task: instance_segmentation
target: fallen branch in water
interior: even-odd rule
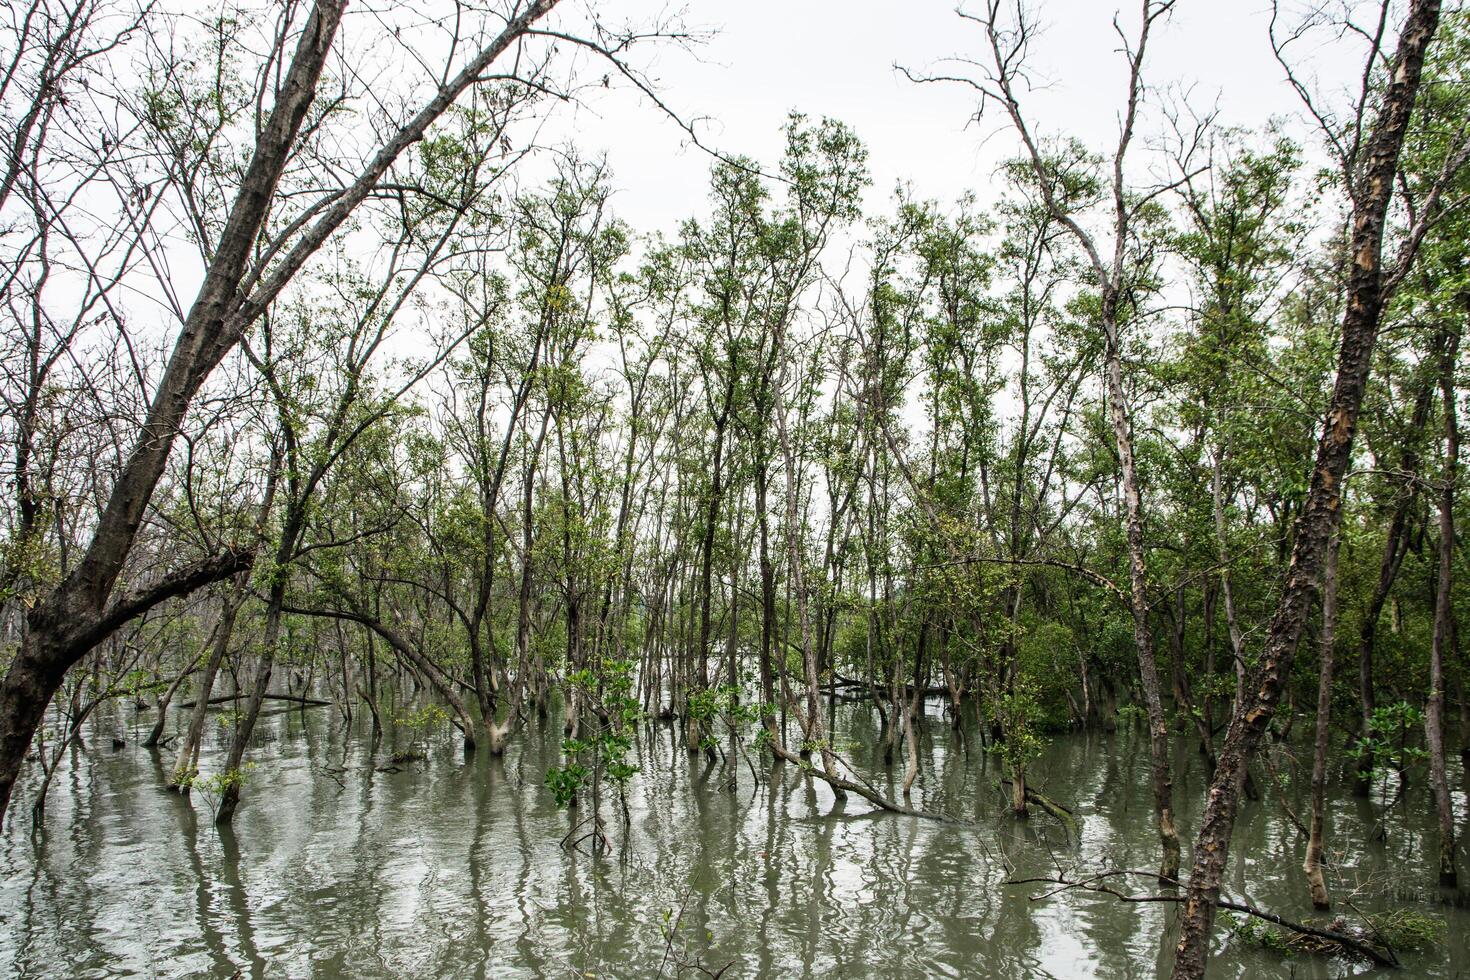
[[[293,703],[308,707],[331,705],[330,701],[291,695],[273,694],[265,694],[264,700],[280,701]],[[248,693],[237,694],[214,697],[205,702],[209,705],[218,705],[242,699],[248,697]],[[176,706],[180,709],[187,709],[195,707],[197,702],[191,701]]]
[[[1386,945],[1381,948],[1364,939],[1346,932],[1293,921],[1247,904],[1219,897],[1215,903],[1218,908],[1250,916],[1326,944],[1313,950],[1323,952],[1332,949],[1357,955],[1379,966],[1398,967],[1400,963],[1392,949]],[[1122,891],[1105,883],[1109,879],[1137,876],[1152,879],[1168,886],[1178,886],[1176,882],[1150,871],[1115,869],[1097,873],[1081,879],[1069,879],[1059,873],[1054,877],[1040,877],[1006,880],[1006,885],[1046,884],[1056,886],[1041,894],[1031,897],[1031,901],[1040,901],[1066,891],[1080,890],[1109,895],[1120,901],[1131,903],[1184,902],[1183,894],[1134,894]]]
[[[852,793],[866,800],[882,810],[893,813],[954,824],[967,824],[971,822],[945,814],[915,809],[892,801],[880,794],[871,786],[828,773],[785,748],[775,738],[767,743],[776,757],[800,766],[815,776],[825,781],[835,790]]]
[[[1062,823],[1071,831],[1076,832],[1078,828],[1078,821],[1073,811],[1032,788],[1028,785],[1025,789],[1025,797],[1028,802],[1039,806]],[[1013,782],[1009,779],[1002,778],[1000,782],[1004,786],[1011,786]]]

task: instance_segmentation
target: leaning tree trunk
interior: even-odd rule
[[[1383,232],[1401,151],[1418,90],[1425,54],[1439,24],[1440,0],[1413,0],[1392,64],[1394,68],[1366,149],[1365,166],[1355,188],[1351,248],[1337,377],[1318,447],[1309,490],[1295,525],[1295,540],[1280,600],[1269,623],[1254,688],[1231,719],[1202,814],[1184,906],[1173,974],[1176,980],[1204,978],[1212,928],[1240,796],[1239,782],[1248,760],[1275,714],[1311,606],[1341,506],[1341,486],[1349,461],[1387,290],[1382,267]]]
[[[488,67],[554,7],[559,0],[535,0],[521,5],[500,31],[451,77],[377,150],[360,174],[309,223],[292,229],[298,233],[266,275],[248,293],[243,287],[281,178],[311,103],[345,6],[344,0],[316,0],[309,11],[289,65],[282,74],[274,107],[258,133],[255,146],[197,293],[147,409],[145,419],[95,524],[90,542],[72,572],[28,612],[25,638],[0,683],[0,819],[4,815],[15,782],[45,708],[71,666],[124,623],[165,600],[230,576],[253,560],[253,552],[232,552],[202,561],[169,576],[153,587],[114,596],[114,590],[191,403],[213,370],[294,276],[367,198],[396,160],[468,89],[485,78]]]
[[[69,576],[28,612],[26,635],[0,686],[0,818],[8,806],[11,791],[45,708],[69,668],[122,623],[128,597],[110,597],[194,395],[240,336],[239,290],[300,126],[310,106],[345,4],[337,0],[319,0],[312,7],[274,107],[262,131],[198,293],[150,403],[145,421],[101,512],[86,551]],[[233,568],[195,586],[228,576]]]

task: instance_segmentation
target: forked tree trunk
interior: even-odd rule
[[[109,615],[120,600],[109,600],[191,402],[209,374],[239,339],[238,308],[240,287],[299,128],[312,101],[344,4],[338,0],[317,0],[309,14],[275,106],[261,134],[202,283],[148,409],[145,421],[102,511],[84,555],[69,576],[30,610],[22,646],[0,683],[0,818],[8,806],[11,790],[45,708],[70,667],[126,620]],[[229,576],[233,568],[197,585]]]

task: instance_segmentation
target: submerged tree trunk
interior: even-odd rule
[[[1162,854],[1159,872],[1166,881],[1178,880],[1180,845],[1174,822],[1172,777],[1169,761],[1167,721],[1163,713],[1158,672],[1149,622],[1141,490],[1135,458],[1122,369],[1121,325],[1129,267],[1128,244],[1137,207],[1130,199],[1124,167],[1132,141],[1143,87],[1142,68],[1152,26],[1173,4],[1144,3],[1139,34],[1126,45],[1130,77],[1118,143],[1111,159],[1112,232],[1111,255],[1106,261],[1094,237],[1075,220],[1073,203],[1060,199],[1054,165],[1046,160],[1021,111],[1016,83],[1028,35],[1027,30],[1008,31],[997,23],[998,4],[990,4],[988,14],[974,18],[985,26],[993,57],[995,93],[1021,139],[1046,210],[1077,240],[1097,277],[1101,301],[1097,320],[1104,334],[1105,382],[1110,421],[1121,471],[1129,570],[1129,601],[1141,685],[1148,718],[1155,813]]]
[[[768,465],[763,446],[757,448],[757,459],[755,467],[755,503],[758,532],[758,556],[761,584],[761,616],[759,662],[758,667],[761,687],[762,707],[761,723],[774,741],[777,733],[776,706],[773,661],[775,646],[776,606],[775,567],[770,554],[768,508]]]
[[[1148,604],[1141,493],[1133,450],[1131,425],[1125,405],[1117,320],[1119,299],[1115,287],[1105,286],[1102,317],[1106,339],[1108,399],[1113,432],[1122,472],[1130,578],[1129,602],[1141,684],[1148,719],[1155,814],[1161,847],[1160,876],[1167,881],[1177,881],[1180,864],[1180,842],[1174,822],[1172,777],[1169,758],[1168,722],[1164,715],[1159,678],[1148,615]]]
[[[1419,493],[1420,458],[1415,441],[1426,425],[1434,387],[1426,374],[1417,393],[1409,432],[1405,434],[1399,462],[1407,482],[1394,508],[1389,524],[1374,590],[1362,615],[1359,632],[1358,680],[1360,706],[1359,735],[1363,749],[1358,753],[1354,789],[1356,796],[1367,797],[1370,793],[1374,761],[1371,749],[1371,725],[1376,703],[1373,665],[1378,623],[1401,566],[1408,544],[1409,519]]]
[[[1325,790],[1330,731],[1337,602],[1337,564],[1340,540],[1335,535],[1328,547],[1323,573],[1322,626],[1319,641],[1319,680],[1310,791],[1311,805],[1307,851],[1303,865],[1314,909],[1325,910],[1331,907],[1322,867],[1324,848]]]
[[[238,612],[246,597],[247,582],[244,576],[239,576],[231,594],[224,599],[219,623],[212,648],[202,674],[189,725],[177,752],[175,764],[168,784],[170,789],[187,792],[197,769],[199,751],[207,716],[207,709],[219,669],[228,653]]]
[[[1450,641],[1452,609],[1452,574],[1455,543],[1454,510],[1458,460],[1458,427],[1456,415],[1455,372],[1459,342],[1459,328],[1448,329],[1442,345],[1440,382],[1444,416],[1444,459],[1439,504],[1438,576],[1430,660],[1430,690],[1425,713],[1426,737],[1439,831],[1438,876],[1440,885],[1451,888],[1457,887],[1453,805],[1447,776],[1444,740],[1445,681],[1444,670],[1445,651]]]
[[[735,376],[733,366],[726,386],[721,411],[714,419],[713,449],[710,467],[711,479],[705,502],[703,537],[701,542],[699,630],[694,654],[697,671],[694,680],[701,692],[710,686],[708,659],[712,620],[713,569],[717,522],[723,501],[723,463],[726,439],[725,434],[734,398]],[[698,720],[686,710],[687,749],[692,753],[699,750],[704,737]]]
[[[157,748],[163,739],[163,731],[166,725],[168,709],[179,688],[198,666],[207,652],[213,650],[215,637],[221,629],[224,619],[224,610],[222,606],[220,616],[199,649],[183,667],[158,701],[156,705],[157,715],[154,726],[142,744],[146,748]]]
[[[845,799],[844,781],[839,775],[835,756],[819,706],[820,680],[813,641],[809,603],[806,589],[800,538],[796,531],[800,526],[797,503],[798,492],[795,456],[787,428],[786,412],[778,383],[773,390],[773,406],[785,471],[785,513],[788,529],[787,553],[789,586],[795,598],[806,689],[806,711],[798,710],[805,736],[803,749],[816,748],[821,759],[824,776],[838,800]]]
[[[1206,758],[1206,772],[1213,774],[1215,760],[1212,733],[1209,726],[1208,713],[1195,704],[1188,678],[1184,668],[1184,641],[1186,630],[1184,589],[1181,585],[1176,589],[1173,607],[1173,627],[1170,638],[1172,658],[1174,662],[1174,693],[1177,709],[1183,712],[1192,720],[1199,738],[1201,752]],[[1086,696],[1086,677],[1084,672],[1083,687]]]
[[[285,564],[278,564],[268,597],[265,628],[261,649],[248,694],[244,715],[237,718],[225,764],[221,771],[225,781],[215,813],[215,822],[221,826],[231,823],[240,799],[244,757],[269,688],[279,643],[285,590]]]
[[[904,800],[910,799],[912,786],[918,773],[918,756],[916,726],[916,715],[922,706],[921,671],[928,642],[929,625],[926,616],[921,621],[915,660],[915,669],[912,688],[903,699],[903,718],[906,761],[906,768],[902,786]]]

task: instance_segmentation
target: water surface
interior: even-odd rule
[[[1021,823],[1007,817],[999,769],[974,738],[958,739],[931,704],[914,804],[975,820],[970,827],[875,813],[860,799],[840,803],[792,766],[733,766],[688,757],[667,725],[646,727],[636,752],[643,769],[628,789],[629,825],[608,805],[613,850],[599,857],[561,846],[574,818],[556,809],[540,781],[558,756],[559,724],[532,725],[499,761],[483,753],[465,760],[447,737],[432,747],[428,762],[382,772],[393,739],[374,745],[359,720],[348,726],[334,708],[279,712],[264,719],[244,802],[232,830],[216,831],[203,793],[188,800],[160,789],[171,758],[137,747],[153,717],[147,712],[98,720],[55,777],[44,834],[31,836],[27,791],[20,792],[0,850],[0,975],[20,977],[589,977],[699,976],[725,968],[724,977],[1155,977],[1167,961],[1173,907],[1074,892],[1034,901],[1045,887],[1004,884],[1066,868],[1151,868],[1157,861],[1145,743],[1139,733],[1068,735],[1055,739],[1033,769],[1033,784],[1078,812],[1079,834],[1042,815]],[[1470,917],[1431,888],[1432,811],[1423,775],[1416,774],[1403,801],[1388,814],[1386,839],[1365,844],[1381,810],[1336,788],[1329,829],[1336,893],[1365,911],[1407,905],[1443,924],[1443,943],[1409,959],[1398,976],[1453,977],[1470,961]],[[1304,844],[1272,795],[1243,809],[1227,884],[1232,895],[1293,918],[1311,917],[1299,868]],[[1277,953],[1219,936],[1212,977],[1342,977],[1365,971],[1361,964]],[[838,749],[887,793],[900,773],[881,766],[875,717],[851,706],[838,712]],[[1196,821],[1203,777],[1198,754],[1182,739],[1176,751],[1176,790],[1186,842]],[[224,751],[222,729],[205,744],[204,770]]]

